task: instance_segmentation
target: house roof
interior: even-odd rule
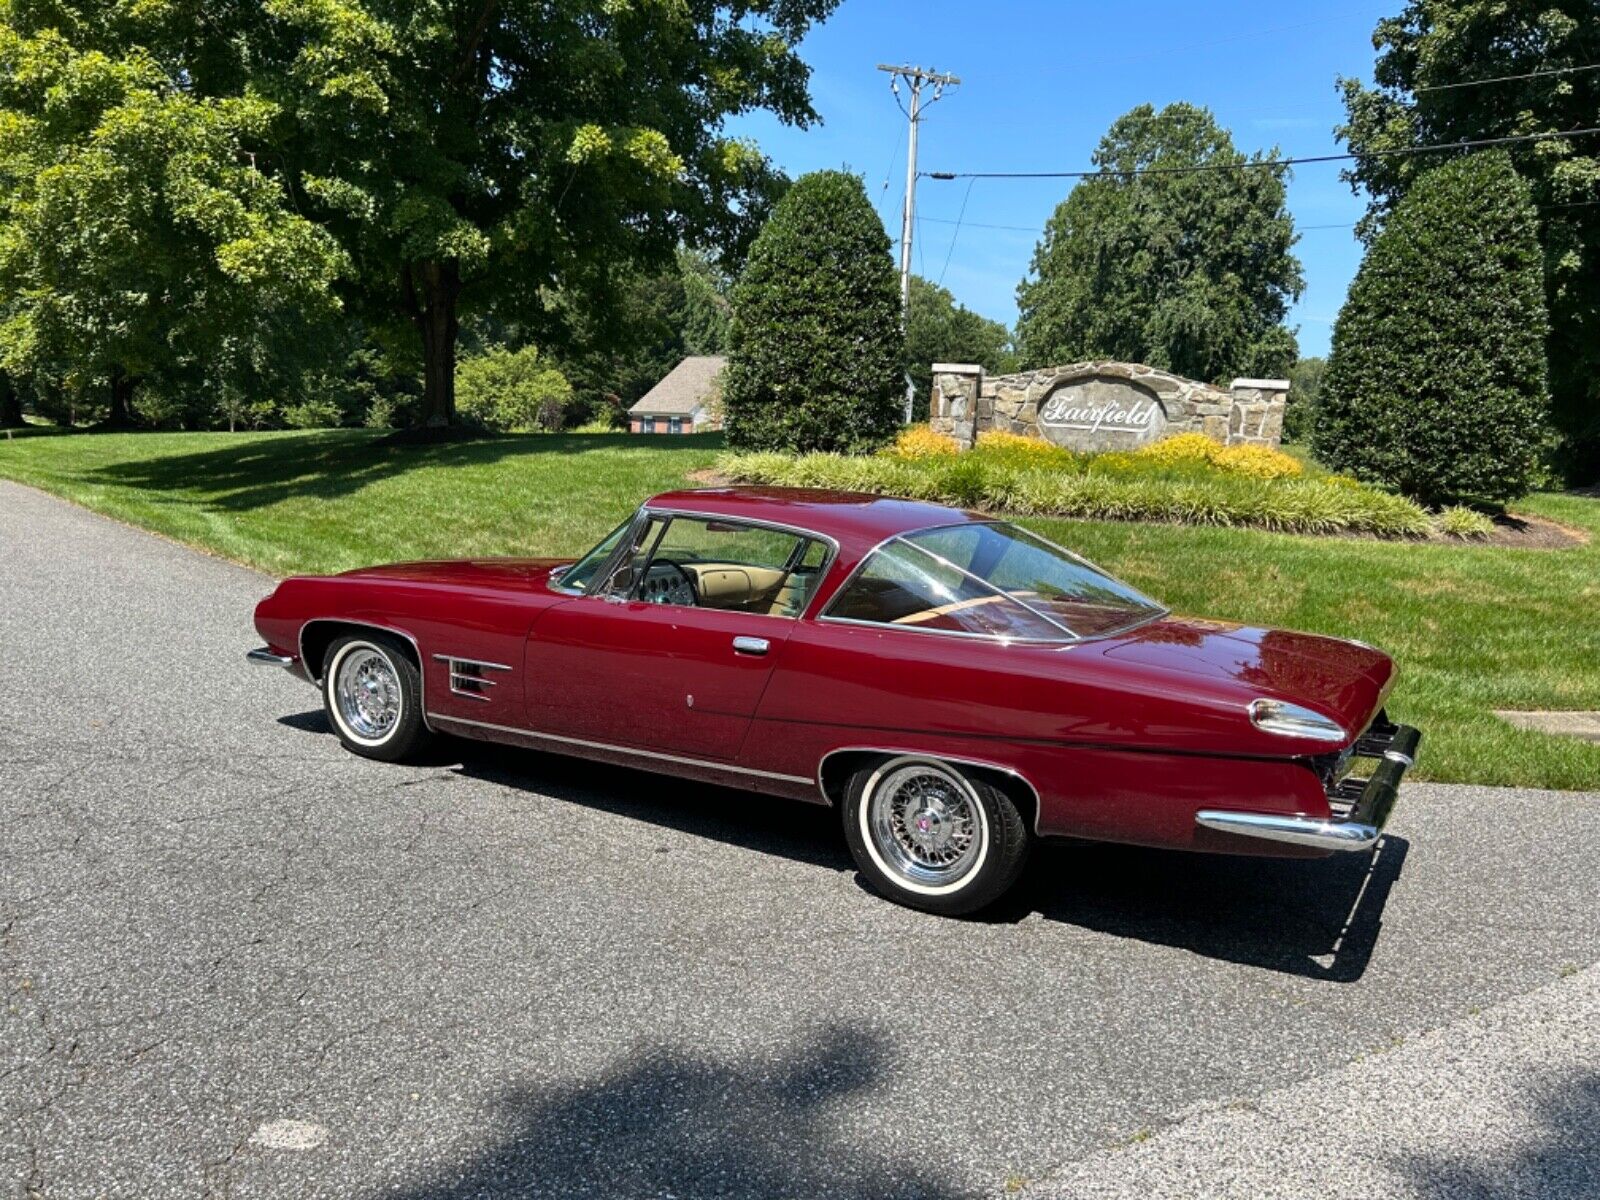
[[[723,356],[692,356],[684,359],[646,394],[628,410],[632,416],[689,416],[705,403],[711,394],[714,382],[727,363]]]

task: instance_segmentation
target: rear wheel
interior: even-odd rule
[[[419,751],[429,739],[422,717],[421,673],[396,638],[375,633],[341,637],[329,647],[322,683],[324,702],[330,719],[344,746],[355,754],[383,761],[397,761]]]
[[[979,776],[942,761],[913,755],[878,761],[859,770],[850,781],[843,812],[847,840],[858,867],[877,890],[901,904],[944,915],[972,913],[998,899],[1020,877],[1030,846],[1030,836],[1018,806],[1007,793]]]

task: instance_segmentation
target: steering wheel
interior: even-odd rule
[[[640,587],[639,599],[649,603],[688,606],[697,606],[697,599],[692,578],[678,564],[661,560],[651,565]]]

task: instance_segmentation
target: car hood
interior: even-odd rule
[[[411,562],[365,567],[342,573],[342,578],[364,579],[470,587],[524,587],[556,566],[573,561],[561,558],[486,558]]]
[[[1215,681],[1234,691],[1300,703],[1336,719],[1353,734],[1360,732],[1375,715],[1392,680],[1395,669],[1388,655],[1356,642],[1310,634],[1178,617],[1170,617],[1149,623],[1112,640],[1103,652],[1110,658]]]

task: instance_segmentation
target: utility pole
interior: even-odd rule
[[[909,136],[905,197],[902,218],[902,234],[900,242],[900,279],[902,306],[902,331],[908,324],[918,144],[918,127],[923,107],[922,90],[925,85],[932,85],[933,93],[929,105],[943,97],[944,89],[957,87],[961,82],[956,76],[914,66],[879,64],[877,69],[890,75],[892,89],[899,104],[900,80],[905,78],[910,92],[909,109],[902,107],[908,118]],[[908,425],[912,420],[914,391],[908,378],[904,406],[904,420]]]

